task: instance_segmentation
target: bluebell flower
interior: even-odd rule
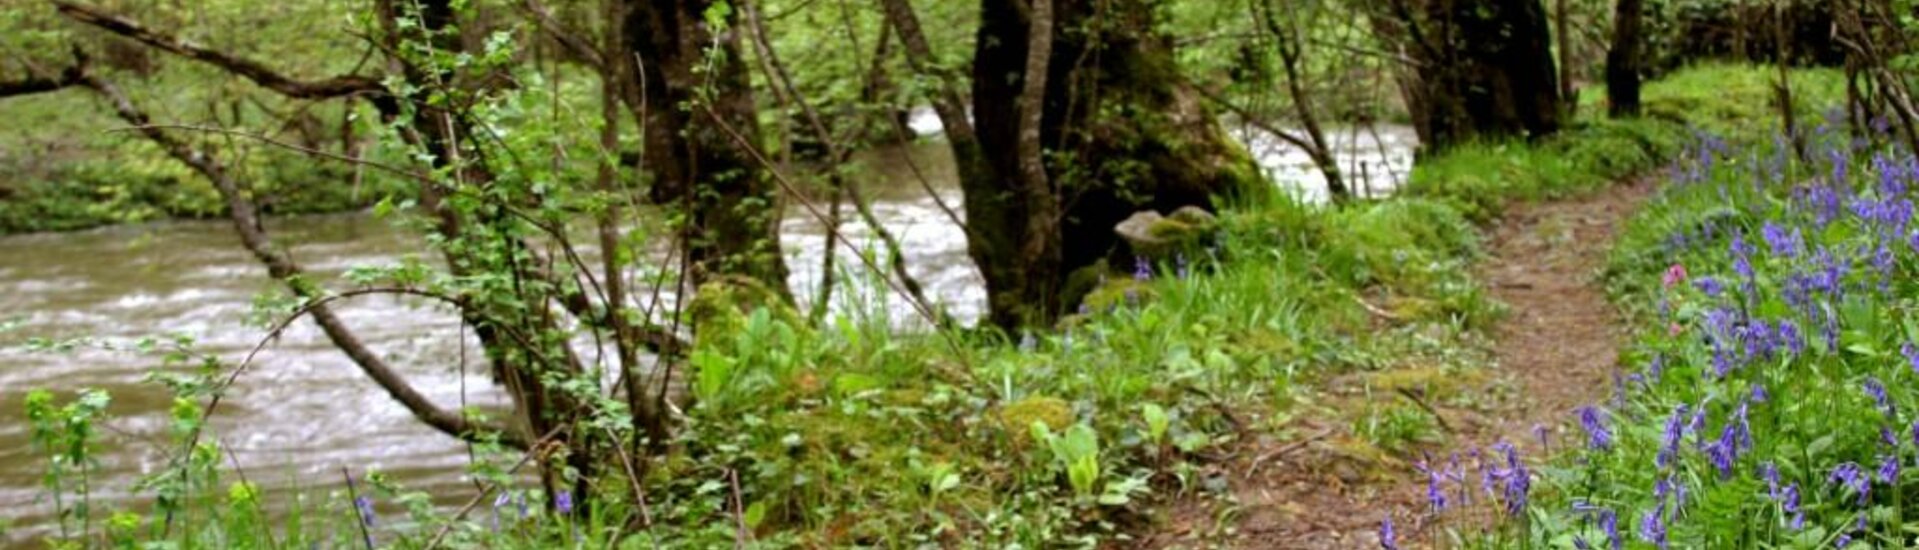
[[[1863,382],[1863,386],[1865,391],[1888,416],[1893,416],[1895,413],[1894,406],[1891,402],[1887,393],[1885,386],[1875,377],[1868,375]]]
[[[1769,397],[1764,385],[1759,383],[1755,383],[1751,386],[1750,395],[1750,401],[1757,403],[1766,403]]]
[[[1414,467],[1428,476],[1427,499],[1431,508],[1434,513],[1442,512],[1447,508],[1448,502],[1444,488],[1445,474],[1438,470],[1430,467],[1426,460],[1421,460]]]
[[[1889,484],[1896,484],[1900,475],[1900,464],[1897,455],[1882,455],[1880,465],[1877,472],[1878,477],[1881,482]]]
[[[1915,374],[1919,374],[1919,348],[1916,348],[1913,343],[1908,342],[1901,345],[1901,352],[1907,359],[1910,367]]]
[[[1709,276],[1700,276],[1695,281],[1695,287],[1708,296],[1713,297],[1718,297],[1723,293],[1724,287],[1717,279]]]
[[[1801,247],[1800,235],[1796,229],[1789,234],[1785,228],[1767,220],[1762,229],[1762,239],[1766,242],[1771,253],[1776,256],[1787,258],[1792,258],[1797,256]]]
[[[1399,550],[1397,539],[1392,520],[1389,515],[1382,521],[1380,529],[1380,544],[1383,550]]]
[[[1638,535],[1642,541],[1653,544],[1663,550],[1669,548],[1667,537],[1667,531],[1663,521],[1665,502],[1661,501],[1652,509],[1647,511],[1641,518],[1638,531]]]
[[[1680,442],[1683,438],[1687,406],[1681,402],[1675,409],[1666,424],[1664,435],[1664,442],[1656,458],[1656,466],[1662,469],[1671,464],[1678,456]]]
[[[574,504],[573,495],[568,491],[561,491],[556,495],[555,502],[555,508],[561,515],[571,514],[574,508]]]
[[[1601,412],[1597,407],[1591,406],[1580,407],[1578,412],[1582,428],[1587,432],[1590,448],[1597,450],[1605,450],[1611,448],[1613,436],[1606,424]]]
[[[1152,268],[1149,262],[1143,257],[1135,257],[1135,270],[1132,277],[1137,281],[1144,282],[1152,279]]]
[[[1828,478],[1828,484],[1838,484],[1843,487],[1849,487],[1856,493],[1860,506],[1868,503],[1871,488],[1870,480],[1856,463],[1847,462],[1836,466]]]
[[[358,514],[365,526],[370,527],[376,526],[376,513],[371,498],[367,496],[358,496],[354,501]]]
[[[1790,529],[1796,531],[1803,529],[1804,523],[1804,513],[1800,505],[1800,492],[1796,482],[1787,486],[1782,492],[1780,500],[1783,512],[1791,516],[1789,523]]]
[[[1777,327],[1779,341],[1795,356],[1803,354],[1805,341],[1798,327],[1791,320],[1781,319]],[[1919,362],[1915,362],[1915,370],[1919,372]]]
[[[1620,550],[1623,544],[1623,540],[1618,531],[1617,516],[1611,509],[1605,509],[1600,512],[1599,523],[1602,531],[1607,537],[1609,546],[1613,550]]]
[[[1718,472],[1722,480],[1731,478],[1735,462],[1737,458],[1737,444],[1734,431],[1734,425],[1729,423],[1724,429],[1720,438],[1706,446],[1706,454],[1710,461]]]

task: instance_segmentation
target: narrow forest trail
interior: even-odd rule
[[[1623,329],[1619,313],[1607,299],[1598,277],[1621,225],[1655,189],[1651,179],[1638,179],[1568,199],[1516,204],[1487,232],[1489,254],[1476,271],[1494,298],[1509,308],[1495,329],[1490,382],[1460,391],[1485,393],[1483,403],[1498,403],[1481,410],[1436,407],[1454,430],[1446,447],[1456,449],[1485,448],[1500,440],[1515,442],[1524,456],[1537,457],[1541,443],[1535,427],[1549,427],[1548,444],[1555,448],[1566,438],[1574,408],[1609,396]],[[1215,480],[1224,479],[1230,498],[1187,498],[1175,504],[1165,524],[1134,546],[1143,548],[1354,549],[1379,548],[1379,525],[1390,513],[1397,522],[1401,548],[1423,548],[1437,531],[1423,520],[1425,479],[1405,457],[1366,455],[1341,442],[1347,426],[1333,424],[1301,430],[1291,441],[1252,441],[1233,449],[1233,457],[1210,472]],[[1484,511],[1446,519],[1451,523],[1484,521]]]

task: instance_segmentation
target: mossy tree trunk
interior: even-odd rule
[[[1028,64],[1030,40],[1032,4],[1025,0],[983,0],[972,78],[972,108],[977,144],[956,139],[969,226],[969,251],[986,278],[992,324],[1005,328],[1051,323],[1086,291],[1066,284],[1072,273],[1124,252],[1113,227],[1139,209],[1167,211],[1189,204],[1212,209],[1214,198],[1249,189],[1260,181],[1258,169],[1242,146],[1231,140],[1195,93],[1182,85],[1170,39],[1155,28],[1160,14],[1151,0],[1052,0],[1050,49],[1036,126],[1045,178],[1031,175],[1032,149],[1022,154],[1022,131],[1030,128],[1032,112],[1021,109]],[[1049,187],[1040,191],[1052,200],[1034,200],[1034,183]]]
[[[1564,111],[1551,50],[1550,30],[1541,0],[1385,0],[1374,13],[1375,23],[1388,41],[1399,43],[1414,61],[1401,76],[1416,130],[1427,151],[1438,151],[1475,139],[1511,136],[1542,136],[1558,131]]]
[[[715,0],[627,0],[624,35],[629,67],[627,102],[632,106],[645,138],[643,169],[650,179],[650,199],[667,208],[682,222],[681,249],[696,282],[726,274],[752,277],[786,298],[786,269],[779,247],[779,211],[776,190],[768,174],[745,147],[759,145],[760,133],[741,43],[737,10],[725,10],[725,29],[711,28],[704,18]]]

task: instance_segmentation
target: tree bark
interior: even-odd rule
[[[1149,208],[1165,212],[1188,205],[1212,209],[1214,196],[1235,194],[1261,180],[1257,168],[1243,148],[1229,139],[1193,91],[1184,87],[1175,64],[1171,40],[1157,31],[1157,11],[1149,0],[1051,0],[1051,7],[1020,0],[983,0],[972,77],[972,113],[983,171],[961,176],[970,228],[969,251],[987,280],[991,322],[1006,329],[1051,323],[1087,291],[1069,284],[1074,272],[1123,255],[1113,226],[1139,209]],[[1050,199],[1033,195],[1032,111],[1026,108],[1034,56],[1028,54],[1034,45],[1047,45],[1037,140]],[[1030,36],[1042,18],[1050,19],[1051,37],[1043,42]],[[1058,263],[1049,263],[1048,242],[1057,242]]]
[[[628,94],[645,139],[644,152],[652,200],[683,217],[683,250],[694,267],[695,282],[727,274],[753,278],[785,298],[787,270],[779,248],[779,205],[773,184],[748,152],[735,145],[726,131],[710,121],[706,110],[754,144],[760,139],[759,124],[742,52],[738,10],[726,10],[725,28],[709,28],[704,18],[713,0],[629,0],[623,31],[628,58],[638,66],[629,85],[638,94]]]
[[[1428,154],[1477,139],[1513,136],[1539,137],[1558,131],[1563,110],[1550,45],[1550,29],[1540,0],[1383,0],[1388,4],[1374,16],[1386,18],[1383,39],[1402,42],[1413,58],[1413,69],[1402,74],[1416,130]]]
[[[1617,0],[1615,7],[1613,35],[1606,62],[1607,91],[1610,103],[1609,114],[1614,118],[1637,117],[1641,109],[1641,89],[1642,57],[1640,53],[1642,39],[1644,0]]]

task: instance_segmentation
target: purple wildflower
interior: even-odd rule
[[[1800,493],[1796,482],[1787,486],[1782,492],[1781,503],[1783,512],[1792,516],[1789,525],[1792,530],[1797,531],[1802,529],[1804,525],[1804,512],[1800,506]]]
[[[1836,483],[1842,486],[1852,488],[1857,495],[1859,504],[1863,505],[1868,502],[1871,487],[1870,480],[1856,463],[1846,462],[1835,467],[1828,479],[1828,484]]]
[[[1913,343],[1908,342],[1901,345],[1901,353],[1907,358],[1910,368],[1917,374],[1919,374],[1919,348],[1916,348]]]
[[[1669,548],[1667,538],[1667,534],[1663,519],[1665,504],[1662,500],[1659,504],[1642,516],[1639,525],[1638,534],[1641,540],[1655,545],[1662,550]]]
[[[1656,466],[1663,469],[1670,464],[1677,458],[1680,443],[1683,437],[1684,418],[1686,418],[1687,406],[1682,403],[1677,406],[1666,423],[1664,442],[1656,458]]]
[[[1734,463],[1737,459],[1737,438],[1735,424],[1728,423],[1723,430],[1720,438],[1706,446],[1706,453],[1713,466],[1718,470],[1721,479],[1730,479],[1733,472]]]
[[[1397,539],[1392,520],[1389,515],[1382,522],[1380,528],[1380,545],[1383,550],[1399,550]]]
[[[571,514],[574,508],[574,504],[573,495],[568,491],[561,491],[556,495],[555,502],[555,508],[561,515]]]
[[[1144,282],[1152,279],[1152,268],[1149,262],[1143,257],[1136,257],[1135,266],[1133,277],[1136,281]]]
[[[1801,246],[1800,236],[1796,228],[1792,233],[1788,233],[1784,228],[1768,220],[1762,229],[1762,238],[1766,242],[1771,253],[1777,256],[1788,258],[1796,257]]]
[[[1805,346],[1805,341],[1798,327],[1789,320],[1781,319],[1777,327],[1778,338],[1794,356],[1802,354]],[[1919,370],[1919,361],[1915,361],[1915,370]]]
[[[1586,431],[1589,437],[1589,447],[1596,450],[1605,450],[1611,447],[1613,439],[1613,435],[1607,426],[1600,410],[1593,406],[1580,407],[1578,412],[1582,428]]]
[[[1434,513],[1443,512],[1447,507],[1448,503],[1446,494],[1444,490],[1445,473],[1437,469],[1431,468],[1425,460],[1422,460],[1414,466],[1429,477],[1427,492],[1427,499]]]
[[[1889,484],[1896,484],[1900,475],[1901,467],[1897,455],[1883,455],[1877,473],[1878,478],[1881,482]]]
[[[366,496],[358,496],[354,501],[358,514],[365,526],[370,527],[376,526],[376,515],[371,498]]]
[[[1702,276],[1695,280],[1695,287],[1703,293],[1711,297],[1718,297],[1723,293],[1724,287],[1716,278],[1708,276]]]
[[[1894,406],[1891,402],[1887,393],[1885,386],[1875,377],[1868,375],[1863,382],[1864,389],[1868,395],[1872,397],[1875,402],[1889,417],[1895,414]]]
[[[1605,509],[1600,512],[1599,521],[1602,532],[1607,536],[1609,545],[1612,550],[1621,550],[1623,543],[1623,538],[1619,535],[1617,521],[1617,515],[1610,509]]]

